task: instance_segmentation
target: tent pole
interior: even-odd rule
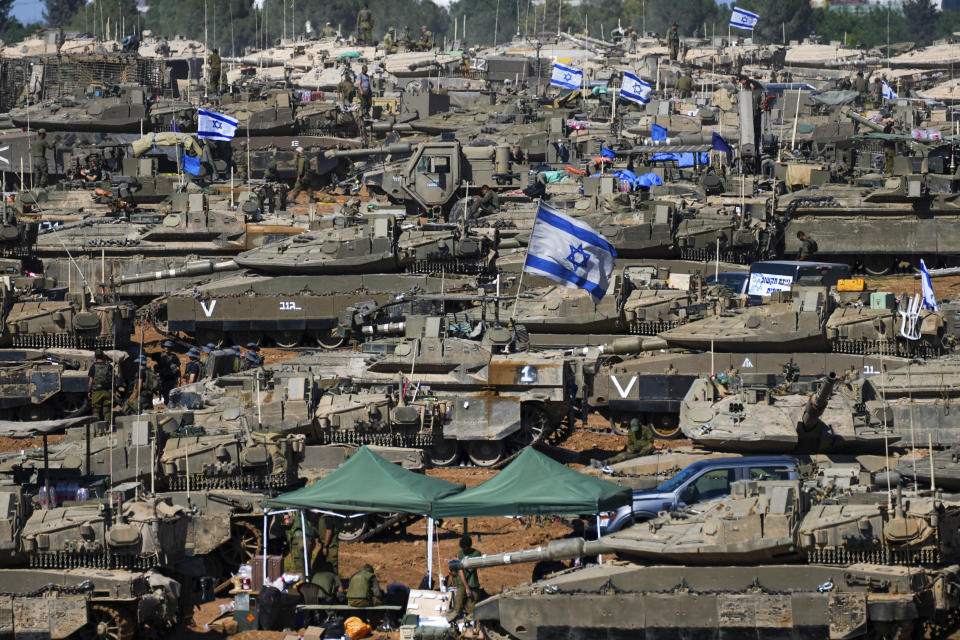
[[[263,584],[266,584],[267,578],[267,574],[268,532],[268,512],[265,511],[264,515],[263,530]]]
[[[468,518],[463,518],[462,529],[463,527],[463,535],[467,535],[469,534],[468,523]]]
[[[301,529],[304,552],[304,574],[306,578],[309,578],[309,566],[310,556],[307,547],[307,542],[305,518],[304,511],[301,509],[299,513],[301,521]]]
[[[432,564],[433,560],[433,545],[434,521],[432,517],[428,516],[427,531],[427,579],[429,586],[428,588],[432,590],[433,586]]]
[[[598,512],[596,515],[596,521],[597,539],[599,540],[601,536],[600,529],[600,515]],[[598,554],[597,557],[598,565],[602,565],[603,561],[602,560],[602,554]]]

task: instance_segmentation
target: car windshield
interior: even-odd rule
[[[669,493],[674,491],[688,480],[694,476],[702,469],[702,465],[696,464],[688,467],[657,487],[657,491],[664,493]]]

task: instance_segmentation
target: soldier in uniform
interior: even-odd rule
[[[361,110],[362,115],[369,115],[372,104],[372,88],[367,66],[363,65],[360,72],[357,77]]]
[[[892,176],[894,168],[894,161],[896,154],[896,142],[893,140],[884,140],[883,146],[884,148],[884,171],[887,176]],[[884,124],[883,134],[894,134],[894,122],[893,118],[887,118]]]
[[[797,259],[800,261],[804,261],[811,260],[817,251],[817,246],[815,241],[802,231],[798,231],[796,235],[797,239],[800,241],[800,248]]]
[[[187,354],[189,361],[184,370],[184,380],[185,384],[191,384],[202,379],[202,368],[200,362],[201,353],[195,348],[191,348]]]
[[[254,363],[256,367],[262,366],[263,362],[263,357],[259,354],[260,348],[258,344],[254,342],[249,342],[246,346],[248,353],[252,353],[254,358]]]
[[[368,5],[364,3],[363,8],[358,12],[357,19],[357,30],[359,34],[359,44],[368,45],[372,43],[372,32],[374,25],[374,19],[372,13],[369,9]]]
[[[636,457],[648,455],[654,451],[654,440],[652,432],[649,426],[641,424],[639,418],[633,418],[630,422],[630,429],[627,436],[627,443],[624,451],[607,460],[607,463],[611,464]]]
[[[233,354],[233,358],[232,367],[233,372],[239,372],[243,369],[241,363],[243,360],[243,355],[241,349],[239,345],[233,345],[231,350]]]
[[[271,158],[266,167],[264,171],[263,179],[267,182],[276,182],[280,180],[278,172],[278,166],[275,159]]]
[[[498,213],[500,209],[500,198],[498,194],[490,189],[488,185],[481,186],[481,195],[471,203],[468,210],[471,218]]]
[[[323,28],[322,35],[324,38],[335,37],[337,36],[337,31],[332,26],[331,22],[328,21]]]
[[[670,55],[670,60],[674,61],[678,59],[680,40],[678,29],[678,26],[675,22],[668,33],[668,44]]]
[[[314,572],[325,571],[332,571],[335,575],[339,573],[338,559],[339,555],[339,526],[337,518],[327,515],[321,515],[317,525],[317,544],[313,561]]]
[[[448,622],[455,620],[464,612],[472,618],[480,587],[477,569],[465,569],[457,563],[455,571],[451,566],[451,572],[455,576],[456,590],[453,605],[447,615]],[[462,535],[459,541],[460,549],[457,554],[458,562],[467,557],[478,557],[482,554],[472,547],[472,538],[468,535]]]
[[[246,141],[242,141],[239,149],[234,149],[233,154],[233,161],[235,169],[235,174],[238,179],[243,180],[248,180],[247,151],[247,145]]]
[[[342,102],[348,107],[352,104],[356,91],[355,85],[352,80],[352,75],[349,69],[345,69],[341,81],[337,86],[337,91]]]
[[[219,91],[221,75],[221,61],[218,50],[214,49],[208,57],[209,78],[208,81],[208,91],[212,93],[218,93]]]
[[[384,48],[387,53],[396,53],[398,49],[396,41],[395,27],[390,26],[383,38],[382,43]]]
[[[423,25],[421,31],[421,35],[418,46],[421,51],[431,51],[434,47],[434,36],[431,30],[428,29],[426,25]]]
[[[136,415],[153,409],[153,400],[155,396],[161,393],[161,383],[158,375],[147,367],[147,360],[142,355],[136,362],[139,369],[139,381],[134,391],[121,409],[121,415]]]
[[[294,200],[299,193],[308,189],[310,178],[310,169],[309,162],[305,156],[301,147],[297,147],[296,151],[297,165],[297,170],[296,181],[293,188],[288,196],[288,200]]]
[[[398,47],[410,48],[412,41],[412,35],[409,26],[405,26],[402,34],[398,41],[397,40]]]
[[[284,558],[284,571],[292,574],[307,575],[305,571],[304,536],[306,534],[307,546],[315,536],[310,521],[306,520],[307,529],[304,533],[299,513],[288,512],[283,514],[283,523],[285,527],[285,536],[287,547],[287,552]]]
[[[49,169],[46,156],[47,149],[53,149],[56,145],[56,141],[47,142],[46,137],[46,130],[43,128],[37,130],[37,136],[31,144],[31,149],[33,173],[36,178],[35,185],[40,187],[44,187],[48,186],[49,180]]]
[[[161,355],[155,357],[156,361],[155,370],[159,377],[161,393],[165,403],[169,403],[169,394],[171,390],[179,385],[180,379],[180,372],[181,362],[179,358],[172,350],[174,343],[169,340],[163,342]]]
[[[349,580],[346,597],[348,605],[355,607],[375,606],[382,603],[382,593],[380,589],[379,582],[371,565],[367,564],[351,576]]]
[[[105,355],[101,349],[96,349],[95,354],[95,361],[88,372],[88,393],[93,417],[99,420],[110,422],[112,418],[114,378],[114,370],[112,364],[106,362]]]
[[[212,379],[214,376],[214,357],[213,353],[216,348],[215,344],[209,343],[202,347],[203,354],[206,354],[201,361],[201,377],[204,379]]]
[[[676,91],[679,98],[687,98],[691,96],[695,88],[695,86],[690,70],[685,70],[682,76],[678,80],[676,86]]]

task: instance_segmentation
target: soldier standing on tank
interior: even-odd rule
[[[325,25],[322,30],[322,35],[324,38],[337,37],[337,29],[333,28],[331,22],[327,21]]]
[[[310,178],[310,167],[309,162],[305,156],[301,147],[296,148],[297,168],[296,181],[293,188],[288,195],[288,200],[295,200],[299,193],[308,189]]]
[[[161,393],[165,403],[169,403],[169,394],[171,390],[179,385],[180,379],[180,372],[181,362],[179,358],[172,350],[174,343],[169,340],[165,340],[162,345],[162,352],[157,358],[156,371],[159,376]]]
[[[668,34],[668,38],[669,56],[671,61],[675,61],[678,59],[680,43],[680,38],[677,24],[673,23]]]
[[[372,32],[374,25],[374,20],[372,12],[370,11],[367,3],[364,3],[362,9],[358,12],[357,19],[357,31],[359,35],[359,44],[364,45],[368,45],[372,43]]]
[[[641,425],[639,418],[632,418],[630,422],[630,427],[627,437],[627,443],[624,451],[607,460],[608,465],[614,463],[640,456],[648,455],[654,451],[654,440],[652,432],[648,425]]]
[[[139,370],[139,380],[135,388],[121,410],[121,415],[136,415],[153,409],[153,400],[155,396],[161,393],[161,383],[158,375],[147,367],[146,357],[141,356],[136,360]]]
[[[111,364],[106,363],[105,354],[101,349],[96,349],[95,354],[95,361],[88,372],[88,393],[93,417],[99,420],[110,422],[112,418],[114,377],[114,370]]]
[[[213,353],[216,348],[215,344],[209,343],[202,347],[203,352],[205,355],[201,362],[201,377],[204,379],[212,379],[214,376],[214,357]]]
[[[869,85],[864,75],[862,70],[858,70],[852,86],[858,93],[858,100],[862,102],[865,98],[867,94]]]
[[[391,26],[388,28],[387,32],[384,36],[382,42],[384,49],[386,53],[396,53],[398,48],[397,46],[395,28]]]
[[[448,621],[456,620],[464,611],[472,619],[475,605],[478,600],[478,595],[480,587],[477,569],[465,569],[458,563],[451,566],[451,572],[455,578],[456,590],[453,605],[447,615]],[[472,546],[472,538],[468,535],[462,535],[459,541],[460,549],[457,554],[457,560],[461,562],[465,557],[480,557],[482,554]]]
[[[346,68],[343,73],[341,81],[337,86],[337,91],[340,97],[341,102],[348,108],[352,104],[356,91],[356,89],[352,79],[352,74],[349,68]]]
[[[211,51],[210,55],[208,57],[208,71],[209,75],[208,80],[208,91],[215,94],[219,93],[220,82],[221,78],[221,60],[219,55],[219,51],[215,49]]]
[[[817,246],[815,241],[802,231],[798,231],[796,235],[797,238],[800,242],[800,248],[798,254],[797,260],[802,261],[808,261],[814,256],[817,250]]]
[[[367,66],[363,65],[360,72],[357,77],[357,85],[359,93],[361,112],[364,116],[368,116],[372,105],[372,88]]]
[[[195,348],[191,348],[187,354],[189,361],[184,370],[184,380],[185,384],[191,384],[202,379],[202,367],[200,363],[201,353]]]
[[[43,127],[37,130],[37,136],[31,144],[32,166],[33,175],[36,177],[35,185],[42,188],[48,186],[49,180],[49,169],[46,154],[47,149],[54,149],[57,141],[47,142],[46,137],[46,131]]]
[[[433,49],[435,45],[433,32],[425,25],[423,25],[421,31],[421,35],[418,46],[421,51],[429,51]]]
[[[695,88],[695,84],[690,71],[689,70],[685,70],[682,76],[677,80],[676,89],[677,96],[681,98],[689,98],[692,94]]]

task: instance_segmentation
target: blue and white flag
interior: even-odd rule
[[[582,288],[589,292],[595,303],[599,303],[608,289],[616,255],[614,247],[588,225],[542,203],[538,209],[528,245],[528,251],[523,271],[529,273],[542,276],[570,288]]]
[[[191,156],[184,154],[183,159],[183,168],[185,172],[194,175],[199,175],[201,168],[201,163],[200,158]]]
[[[225,141],[231,140],[235,135],[238,124],[237,120],[223,114],[203,109],[198,109],[198,137],[202,139],[209,139]]]
[[[759,15],[746,10],[734,7],[732,11],[730,22],[730,26],[749,30],[753,30],[759,19]]]
[[[558,86],[569,89],[581,89],[583,81],[583,72],[577,69],[554,63],[551,79],[551,85]]]
[[[923,300],[924,307],[937,312],[938,307],[932,285],[931,279],[928,270],[922,258],[920,267],[921,271],[921,280]]]
[[[898,95],[894,91],[887,83],[886,81],[882,81],[882,99],[884,100],[893,101],[898,99]]]
[[[625,99],[642,104],[648,104],[652,91],[652,86],[635,75],[624,71],[620,95]]]

